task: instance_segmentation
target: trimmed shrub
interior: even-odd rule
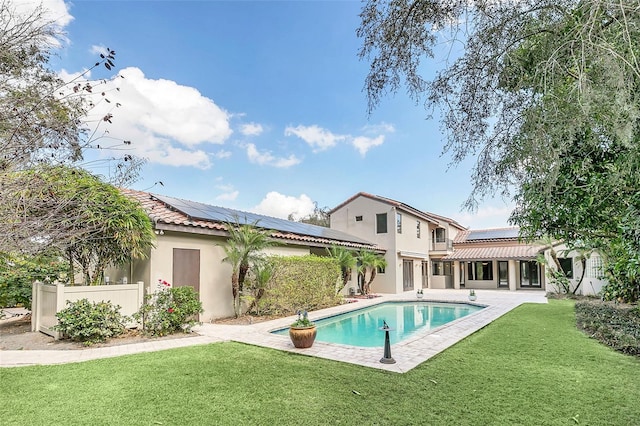
[[[145,302],[141,307],[139,311],[133,315],[134,319],[141,323],[145,333],[154,336],[163,336],[179,332],[189,332],[193,326],[197,325],[196,315],[203,312],[202,304],[199,300],[199,295],[192,287],[188,286],[177,287],[160,290],[150,295],[145,296]]]
[[[67,301],[68,307],[57,313],[58,324],[52,328],[64,334],[62,335],[74,341],[82,342],[86,345],[91,345],[95,343],[103,342],[112,337],[118,336],[124,332],[126,318],[119,313],[120,306],[115,306],[109,302],[91,302],[87,299],[83,299],[73,302]]]
[[[272,266],[274,272],[265,289],[264,295],[259,302],[259,310],[264,313],[278,315],[289,315],[295,313],[302,308],[309,311],[337,305],[341,302],[342,296],[335,294],[336,283],[341,279],[341,271],[337,260],[332,258],[311,255],[307,256],[289,256],[285,257],[273,256],[268,259]]]
[[[612,302],[590,301],[585,300],[576,302],[575,309],[578,328],[594,338],[620,352],[632,355],[640,356],[640,307],[631,305],[620,305]]]

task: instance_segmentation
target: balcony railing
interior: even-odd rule
[[[449,239],[445,240],[447,241],[441,242],[432,242],[431,250],[434,251],[452,251],[453,249],[453,240]]]

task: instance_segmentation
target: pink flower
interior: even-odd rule
[[[168,313],[173,313],[174,311],[174,309],[173,308],[169,308],[168,311]]]

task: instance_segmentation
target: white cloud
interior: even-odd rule
[[[300,125],[296,127],[289,126],[285,130],[285,136],[295,135],[302,139],[316,152],[323,151],[333,147],[339,142],[346,141],[357,149],[359,153],[363,156],[373,147],[382,145],[385,140],[385,135],[395,131],[394,126],[384,122],[377,124],[370,124],[365,126],[361,129],[364,135],[358,136],[335,134],[328,130],[315,125],[307,126]]]
[[[252,212],[280,218],[287,219],[290,213],[297,218],[306,216],[314,212],[315,205],[311,198],[304,194],[302,194],[298,197],[284,195],[274,191],[268,193],[262,201],[250,211]]]
[[[370,148],[382,145],[385,139],[385,135],[379,135],[378,137],[372,138],[365,136],[361,136],[353,138],[351,142],[354,147],[358,150],[360,154],[364,157]]]
[[[132,141],[131,149],[133,154],[146,158],[151,162],[177,166],[189,166],[205,169],[211,167],[210,156],[204,149],[195,149],[200,144],[222,144],[233,134],[229,124],[230,115],[194,88],[177,84],[176,82],[164,79],[148,79],[139,68],[131,67],[123,69],[119,75],[125,78],[116,78],[94,88],[94,102],[96,106],[90,113],[90,119],[100,123],[105,114],[112,114],[111,124],[102,123],[112,139]],[[226,150],[212,155],[224,158],[230,155]],[[61,76],[72,76],[63,70]]]
[[[236,200],[240,192],[236,190],[218,195],[215,199],[219,201],[232,201]]]
[[[274,156],[268,151],[259,152],[255,145],[256,144],[249,143],[246,147],[248,158],[250,162],[261,165],[267,165],[280,168],[287,168],[298,164],[302,161],[293,154],[286,158],[279,158]]]
[[[101,54],[106,55],[108,52],[108,48],[102,45],[92,45],[90,49],[90,53],[93,54],[97,56]]]
[[[67,4],[62,0],[3,0],[10,13],[2,17],[5,22],[2,23],[3,28],[10,28],[15,25],[17,21],[24,22],[27,20],[34,22],[31,26],[33,28],[44,25],[53,27],[58,34],[55,38],[47,36],[31,41],[37,44],[42,43],[59,49],[64,44],[68,44],[69,40],[64,33],[64,29],[74,18],[69,12]],[[37,17],[41,19],[33,19]]]
[[[240,131],[243,135],[248,136],[258,136],[264,131],[263,126],[257,123],[246,123],[248,124],[244,124],[240,127]]]
[[[221,150],[214,153],[213,154],[215,158],[220,159],[230,158],[232,155],[231,151]]]
[[[319,152],[330,148],[336,145],[340,141],[347,139],[348,135],[341,135],[333,133],[316,125],[308,126],[298,125],[300,126],[294,127],[289,126],[285,130],[285,136],[295,135],[304,140],[307,144],[313,148],[313,152]]]
[[[501,207],[489,206],[480,206],[477,211],[473,213],[469,212],[462,212],[452,215],[452,218],[462,225],[474,229],[481,229],[502,227],[506,227],[510,226],[508,222],[509,217],[514,208],[513,204]]]
[[[363,127],[362,131],[369,135],[373,135],[381,133],[386,134],[395,132],[395,127],[391,124],[384,122],[376,124],[369,124]]]

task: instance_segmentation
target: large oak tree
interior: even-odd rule
[[[466,204],[470,209],[486,196],[502,195],[517,202],[511,221],[520,226],[524,237],[532,239],[545,235],[564,240],[569,244],[592,245],[604,251],[612,266],[618,259],[625,258],[624,277],[639,276],[640,254],[640,179],[638,175],[640,131],[640,3],[636,1],[580,0],[399,0],[379,1],[369,0],[363,8],[358,33],[363,39],[361,56],[370,60],[371,68],[365,84],[371,108],[375,108],[385,94],[405,87],[415,99],[423,100],[428,110],[441,109],[445,147],[456,164],[471,155],[477,159],[472,173],[473,191]],[[432,79],[422,76],[420,62],[441,52],[453,52]],[[638,290],[638,280],[626,280],[629,285]]]

